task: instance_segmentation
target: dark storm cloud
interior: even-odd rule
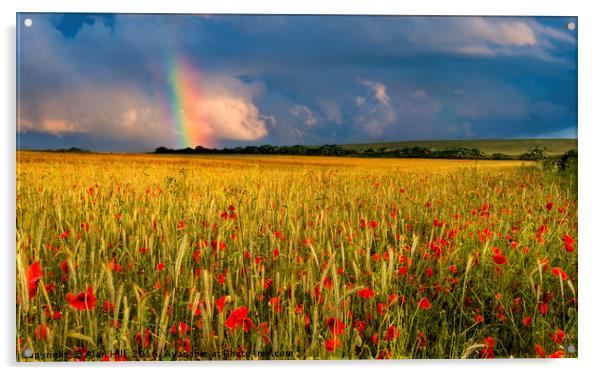
[[[169,66],[174,57],[183,57],[205,78],[198,83],[202,93],[198,99],[199,106],[211,109],[213,122],[203,123],[215,134],[219,146],[246,144],[312,144],[414,139],[575,136],[577,124],[576,30],[567,30],[568,18],[289,16],[50,15],[32,14],[34,26],[20,29],[20,147],[25,148],[51,148],[58,144],[108,150],[145,151],[159,145],[177,146],[178,133],[173,127],[169,97]]]

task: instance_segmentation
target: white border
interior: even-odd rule
[[[14,367],[14,310],[15,168],[15,20],[17,11],[44,12],[79,11],[83,12],[174,13],[357,14],[454,15],[547,15],[578,16],[579,40],[579,145],[580,163],[579,186],[579,258],[579,360],[536,361],[530,360],[502,360],[493,362],[432,360],[428,361],[412,361],[294,362],[290,361],[270,363],[187,363],[180,366],[182,371],[217,371],[221,374],[230,372],[299,373],[318,370],[329,371],[376,372],[407,371],[411,373],[437,373],[460,372],[467,374],[506,374],[517,369],[553,374],[588,373],[602,367],[596,360],[602,348],[600,286],[602,238],[598,235],[602,221],[601,193],[599,166],[602,119],[599,113],[601,98],[597,91],[602,84],[600,79],[601,55],[601,13],[592,1],[563,1],[549,0],[540,2],[520,0],[485,1],[455,0],[408,1],[376,0],[365,1],[351,0],[305,0],[301,1],[263,0],[212,1],[162,0],[128,1],[120,0],[90,0],[75,2],[68,0],[24,0],[12,2],[2,0],[2,31],[1,70],[2,77],[1,104],[4,123],[0,150],[3,181],[0,186],[4,212],[1,216],[0,237],[5,245],[2,250],[3,282],[3,306],[0,310],[3,336],[0,340],[1,365],[20,372],[39,374],[48,371],[99,373],[128,371],[143,366],[145,371],[163,374],[171,365],[151,366],[131,363],[121,367],[115,366],[46,366],[40,367],[24,366]]]

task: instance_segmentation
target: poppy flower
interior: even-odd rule
[[[324,346],[325,346],[325,350],[329,352],[333,352],[337,348],[341,346],[341,342],[339,338],[335,337],[327,340],[326,339]]]
[[[544,302],[540,302],[538,306],[539,311],[542,315],[546,315],[548,313],[549,309],[549,308],[548,304]]]
[[[216,300],[216,305],[219,313],[222,313],[224,309],[226,301],[227,296],[223,296]]]
[[[495,358],[495,354],[493,349],[495,346],[495,341],[492,337],[488,337],[484,339],[484,343],[485,347],[482,349],[481,354],[481,358],[484,358],[491,359]]]
[[[361,298],[367,299],[371,298],[375,296],[375,292],[369,288],[364,288],[359,291],[358,294]]]
[[[560,350],[557,351],[549,355],[548,358],[564,358],[564,351]]]
[[[572,252],[575,250],[574,247],[574,239],[567,233],[565,233],[563,237],[564,244],[565,246],[565,250],[568,252]]]
[[[360,333],[362,333],[364,329],[365,329],[367,325],[366,322],[362,321],[356,321],[354,324],[354,328]]]
[[[247,316],[249,311],[246,306],[241,306],[241,307],[234,309],[230,314],[225,322],[225,326],[232,330],[242,327],[246,331],[244,332],[249,332],[249,330],[253,325],[252,321]]]
[[[483,315],[482,315],[478,314],[480,315],[475,316],[474,321],[475,319],[475,323],[480,323],[484,322],[484,318]]]
[[[550,334],[549,336],[552,340],[553,341],[558,344],[562,344],[564,341],[565,337],[565,333],[563,330],[559,329],[558,328],[554,334]]]
[[[188,339],[185,339],[181,340],[176,340],[174,344],[175,347],[177,352],[189,352],[191,351],[191,347],[190,340]]]
[[[42,324],[41,324],[39,325],[38,325],[34,333],[34,337],[37,339],[42,341],[46,339],[47,338],[48,330],[46,326]]]
[[[418,304],[419,308],[425,310],[429,309],[431,308],[431,304],[427,298],[426,297],[422,297],[424,298],[421,298]]]
[[[119,362],[123,361],[127,361],[127,359],[125,355],[124,354],[120,354],[116,352],[113,357],[113,361]],[[107,354],[101,358],[101,361],[107,362],[112,360],[110,354]]]
[[[399,331],[395,326],[391,326],[387,329],[386,333],[385,338],[387,341],[391,341],[395,339],[400,336],[400,332]]]
[[[526,316],[526,317],[522,319],[522,324],[526,327],[532,326],[531,325],[532,321],[532,317],[530,316]]]
[[[165,268],[165,264],[161,262],[157,264],[157,268],[156,266],[158,272],[162,272]]]
[[[61,270],[64,274],[68,274],[69,272],[69,266],[67,261],[65,260],[61,262],[60,266]]]
[[[344,333],[344,329],[346,328],[345,324],[339,319],[333,317],[329,317],[326,323],[327,325],[330,329],[333,336],[337,336]]]
[[[507,259],[500,253],[502,252],[497,252],[499,253],[494,254],[492,258],[495,264],[502,265],[506,263],[507,263]]]
[[[149,328],[145,328],[144,332],[138,332],[135,337],[137,343],[145,348],[149,348],[150,346],[150,332]]]
[[[545,358],[546,356],[545,352],[542,346],[538,344],[535,344],[535,350],[539,358]]]
[[[81,292],[76,295],[69,293],[66,295],[66,299],[70,306],[78,310],[82,311],[89,310],[93,310],[96,302],[96,298],[94,295],[92,287],[88,287],[87,292]]]
[[[568,274],[563,270],[559,267],[555,267],[551,269],[551,272],[554,276],[562,278],[563,281],[566,281],[568,278]]]
[[[44,275],[40,265],[40,261],[36,261],[31,265],[26,272],[26,277],[28,289],[28,296],[30,300],[35,296],[40,278]]]
[[[302,240],[302,244],[306,246],[310,246],[314,244],[314,240],[310,237],[307,238]]]

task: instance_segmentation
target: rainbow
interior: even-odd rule
[[[198,107],[201,97],[201,93],[199,85],[200,79],[199,75],[184,58],[172,55],[169,61],[167,71],[167,80],[169,96],[169,109],[178,138],[179,146],[183,148],[200,146],[209,147],[214,147],[214,141],[203,126],[203,119]]]

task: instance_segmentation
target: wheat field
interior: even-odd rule
[[[18,361],[139,360],[488,358],[577,357],[577,188],[572,180],[541,171],[536,164],[516,161],[471,161],[274,156],[170,156],[111,154],[70,154],[17,151],[16,296],[16,353]]]

